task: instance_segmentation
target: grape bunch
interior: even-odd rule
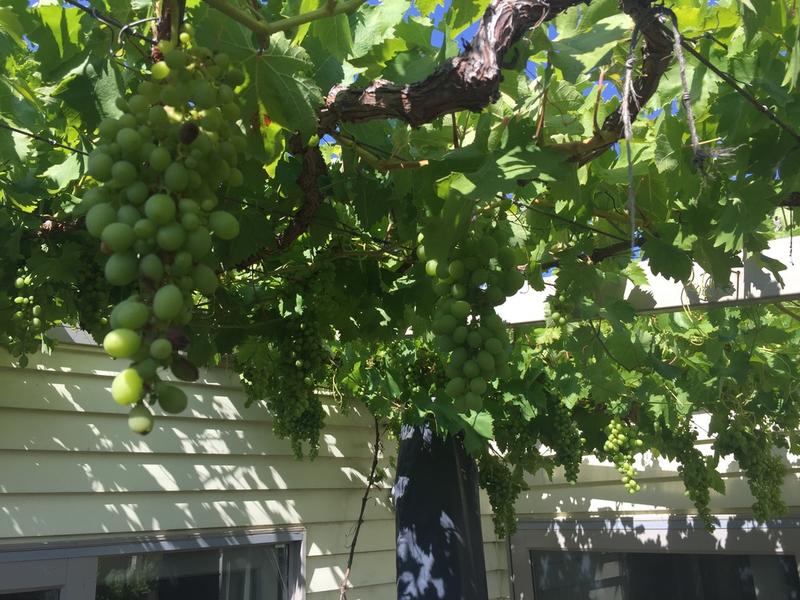
[[[710,510],[710,489],[712,485],[712,474],[716,475],[714,466],[706,460],[696,446],[697,434],[692,428],[690,422],[686,421],[674,429],[662,429],[664,450],[680,463],[677,469],[686,489],[684,494],[694,503],[700,517],[708,529],[713,529],[712,514]]]
[[[623,423],[618,417],[614,417],[606,428],[607,439],[604,444],[603,450],[607,457],[611,458],[616,466],[625,487],[632,494],[640,490],[641,486],[635,479],[635,471],[632,463],[635,454],[641,452],[645,442],[640,438],[637,428],[633,425]]]
[[[436,344],[445,360],[447,381],[445,391],[460,412],[479,411],[494,379],[507,379],[511,373],[508,363],[509,351],[509,338],[503,322],[494,309],[521,288],[525,278],[515,267],[525,261],[522,253],[508,246],[508,240],[502,228],[494,228],[469,238],[457,245],[445,261],[427,257],[424,242],[417,249],[418,257],[425,262],[425,272],[435,280],[434,290],[439,297],[432,320],[432,329],[436,337]]]
[[[266,400],[267,406],[274,418],[274,430],[280,437],[289,438],[295,453],[299,458],[303,453],[303,443],[308,443],[311,457],[318,453],[320,431],[324,424],[325,413],[317,393],[317,383],[325,378],[331,365],[331,351],[324,341],[332,336],[331,327],[320,314],[329,311],[330,297],[326,293],[334,273],[329,264],[287,280],[281,290],[281,295],[277,303],[280,313],[266,339],[254,336],[246,343],[238,347],[234,356],[236,370],[240,373],[249,403]]]
[[[480,486],[486,490],[493,510],[492,517],[497,537],[503,537],[513,534],[516,530],[517,518],[515,503],[520,493],[527,488],[523,476],[523,469],[518,465],[510,468],[505,461],[485,450],[478,458],[477,463]]]
[[[21,366],[26,366],[28,361],[27,354],[34,352],[39,348],[39,343],[36,339],[43,329],[42,312],[38,289],[31,273],[23,268],[17,272],[14,282],[14,296],[9,299],[11,304],[8,309],[12,312],[11,322],[7,325],[10,336],[6,343],[11,353],[20,357],[19,361]]]
[[[781,487],[787,472],[780,456],[773,454],[772,449],[775,445],[772,432],[765,429],[757,428],[747,423],[746,415],[738,416],[730,420],[726,429],[718,434],[715,444],[716,450],[722,454],[733,454],[747,478],[749,487],[755,501],[752,507],[754,516],[761,522],[785,512],[786,506],[781,496]]]
[[[102,345],[111,357],[132,359],[132,365],[116,376],[111,389],[115,402],[132,406],[129,423],[134,432],[147,433],[153,426],[152,414],[143,400],[157,401],[165,412],[180,412],[186,405],[186,396],[177,388],[158,381],[156,369],[186,362],[178,353],[184,335],[181,328],[191,321],[194,291],[209,297],[219,285],[213,258],[214,237],[229,241],[239,234],[237,218],[219,206],[227,190],[244,182],[237,163],[247,143],[237,123],[241,111],[234,88],[245,79],[226,54],[215,54],[205,47],[193,45],[189,31],[180,34],[181,48],[162,41],[163,60],[152,65],[150,79],[141,82],[134,95],[116,100],[122,116],[104,119],[99,126],[100,143],[88,158],[88,174],[100,184],[85,191],[82,200],[87,231],[101,241],[101,251],[109,256],[103,269],[107,283],[133,293],[113,309],[110,319],[111,328]]]
[[[570,411],[559,398],[551,397],[548,403],[548,413],[552,419],[552,426],[550,430],[543,432],[542,439],[555,453],[555,464],[563,466],[566,480],[571,483],[575,483],[578,477],[583,455],[583,447],[586,441],[581,435],[581,431],[577,427]]]

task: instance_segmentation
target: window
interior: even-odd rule
[[[98,561],[95,600],[182,600],[189,597],[195,600],[290,600],[288,580],[289,569],[287,545],[272,545],[246,548],[142,554],[101,557]]]
[[[216,537],[196,537],[165,541],[124,543],[100,546],[72,546],[42,550],[34,549],[0,553],[0,600],[185,600],[299,600],[303,597],[302,550],[303,534],[299,532],[270,534],[229,535]]]
[[[678,598],[698,600],[800,600],[800,582],[798,578],[797,564],[793,556],[699,555],[631,553],[626,554],[591,552],[541,552],[531,551],[531,561],[535,600],[629,600],[643,598],[654,600],[671,600]]]
[[[714,532],[707,532],[701,523],[691,517],[654,518],[614,517],[605,519],[534,521],[520,522],[518,531],[509,541],[512,597],[516,600],[800,600],[800,580],[797,556],[800,552],[800,519],[782,519],[761,526],[747,519],[721,518]]]

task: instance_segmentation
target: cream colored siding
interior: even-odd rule
[[[95,347],[62,343],[52,355],[32,355],[28,368],[16,368],[8,355],[0,355],[0,549],[51,540],[112,538],[143,534],[189,531],[304,529],[307,595],[310,600],[337,598],[372,456],[373,420],[362,410],[353,409],[347,416],[331,411],[317,460],[297,462],[288,443],[273,436],[271,419],[263,406],[244,407],[244,395],[234,376],[221,369],[204,372],[200,382],[182,385],[192,399],[186,413],[179,416],[158,415],[154,432],[142,438],[128,431],[124,408],[116,405],[108,392],[112,378],[124,363],[111,360]],[[395,598],[394,517],[390,504],[388,480],[368,503],[351,578],[350,600],[391,600]],[[492,599],[507,595],[506,544],[496,542],[488,515],[483,523],[486,534],[487,566]],[[393,442],[387,442],[386,457],[394,453]]]
[[[108,388],[121,363],[110,360],[98,348],[64,344],[51,356],[35,355],[27,369],[15,368],[9,356],[0,355],[0,547],[67,538],[96,539],[99,534],[110,536],[186,531],[304,529],[306,537],[306,581],[309,600],[337,599],[351,538],[372,456],[373,423],[362,409],[344,415],[331,411],[317,460],[296,462],[289,444],[273,436],[271,419],[262,405],[244,408],[244,395],[234,376],[223,370],[209,370],[198,383],[182,385],[192,398],[188,412],[180,416],[158,416],[155,431],[143,438],[129,432],[123,410],[111,400]],[[578,486],[568,485],[558,472],[552,482],[544,475],[535,476],[517,506],[521,519],[692,513],[674,464],[650,458],[639,464],[642,491],[631,497],[619,483],[616,471],[611,465],[585,461]],[[350,600],[394,600],[394,521],[387,480],[368,504],[351,579]],[[508,598],[508,544],[495,537],[486,495],[482,499],[487,575],[491,600]],[[752,500],[735,461],[725,461],[721,469],[728,485],[727,496],[712,495],[713,510],[721,514],[747,514]],[[789,457],[792,472],[787,476],[785,498],[792,508],[800,507],[797,458]],[[394,453],[393,442],[387,442],[386,458]],[[700,447],[711,451],[707,440]]]

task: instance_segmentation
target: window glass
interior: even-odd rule
[[[696,600],[800,600],[800,584],[796,562],[793,556],[780,555],[764,556],[729,555],[707,555],[581,552],[531,552],[531,561],[535,600],[634,600],[644,598],[652,600],[673,600],[677,598]]]
[[[283,600],[287,599],[288,551],[286,545],[276,545],[199,551],[154,553],[114,557],[101,557],[98,562],[96,600],[183,600],[189,598],[193,600]]]

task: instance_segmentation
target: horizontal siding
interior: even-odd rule
[[[108,392],[112,377],[122,365],[92,347],[63,346],[51,355],[34,355],[28,368],[18,370],[7,355],[0,356],[0,545],[73,536],[215,529],[304,527],[306,531],[308,600],[337,598],[365,480],[371,464],[373,423],[366,411],[355,406],[345,415],[328,405],[329,416],[317,460],[295,461],[290,445],[272,434],[272,420],[262,402],[245,408],[245,396],[234,375],[220,368],[203,371],[198,384],[179,383],[192,398],[188,412],[180,416],[159,415],[153,434],[141,438],[128,432],[124,409],[112,402]],[[550,519],[554,516],[639,515],[693,513],[673,463],[645,455],[637,477],[644,489],[631,497],[619,483],[614,466],[586,459],[578,485],[569,485],[558,470],[552,481],[541,473],[529,479],[529,487],[516,506],[521,519]],[[394,596],[394,517],[389,500],[388,484],[384,484],[367,507],[351,580],[350,600],[392,600]],[[495,537],[487,497],[482,493],[483,528],[490,599],[508,598],[508,543]],[[712,510],[725,514],[747,514],[752,499],[735,460],[725,460],[719,467],[728,486],[727,495],[712,494]],[[790,456],[785,497],[790,506],[800,506],[800,460]],[[388,441],[380,464],[391,473],[387,458],[395,453],[395,443]],[[706,453],[714,452],[709,443],[698,445]]]
[[[190,408],[181,416],[157,415],[155,431],[142,438],[128,431],[124,408],[116,405],[108,394],[112,378],[123,365],[96,348],[64,345],[50,355],[33,355],[29,368],[17,369],[8,354],[0,357],[0,545],[16,546],[34,541],[88,538],[99,533],[114,535],[180,532],[185,530],[274,529],[302,526],[306,531],[308,598],[336,597],[372,456],[373,422],[365,410],[353,406],[346,415],[327,405],[328,417],[318,459],[297,461],[288,442],[277,439],[272,432],[272,420],[262,402],[245,408],[245,396],[235,377],[221,368],[202,371],[200,383],[178,383],[191,398]],[[388,484],[375,491],[366,511],[351,582],[365,591],[349,598],[391,599],[394,586],[394,515],[390,508]],[[393,443],[386,443],[385,457],[393,452]],[[392,476],[387,460],[380,461]]]

